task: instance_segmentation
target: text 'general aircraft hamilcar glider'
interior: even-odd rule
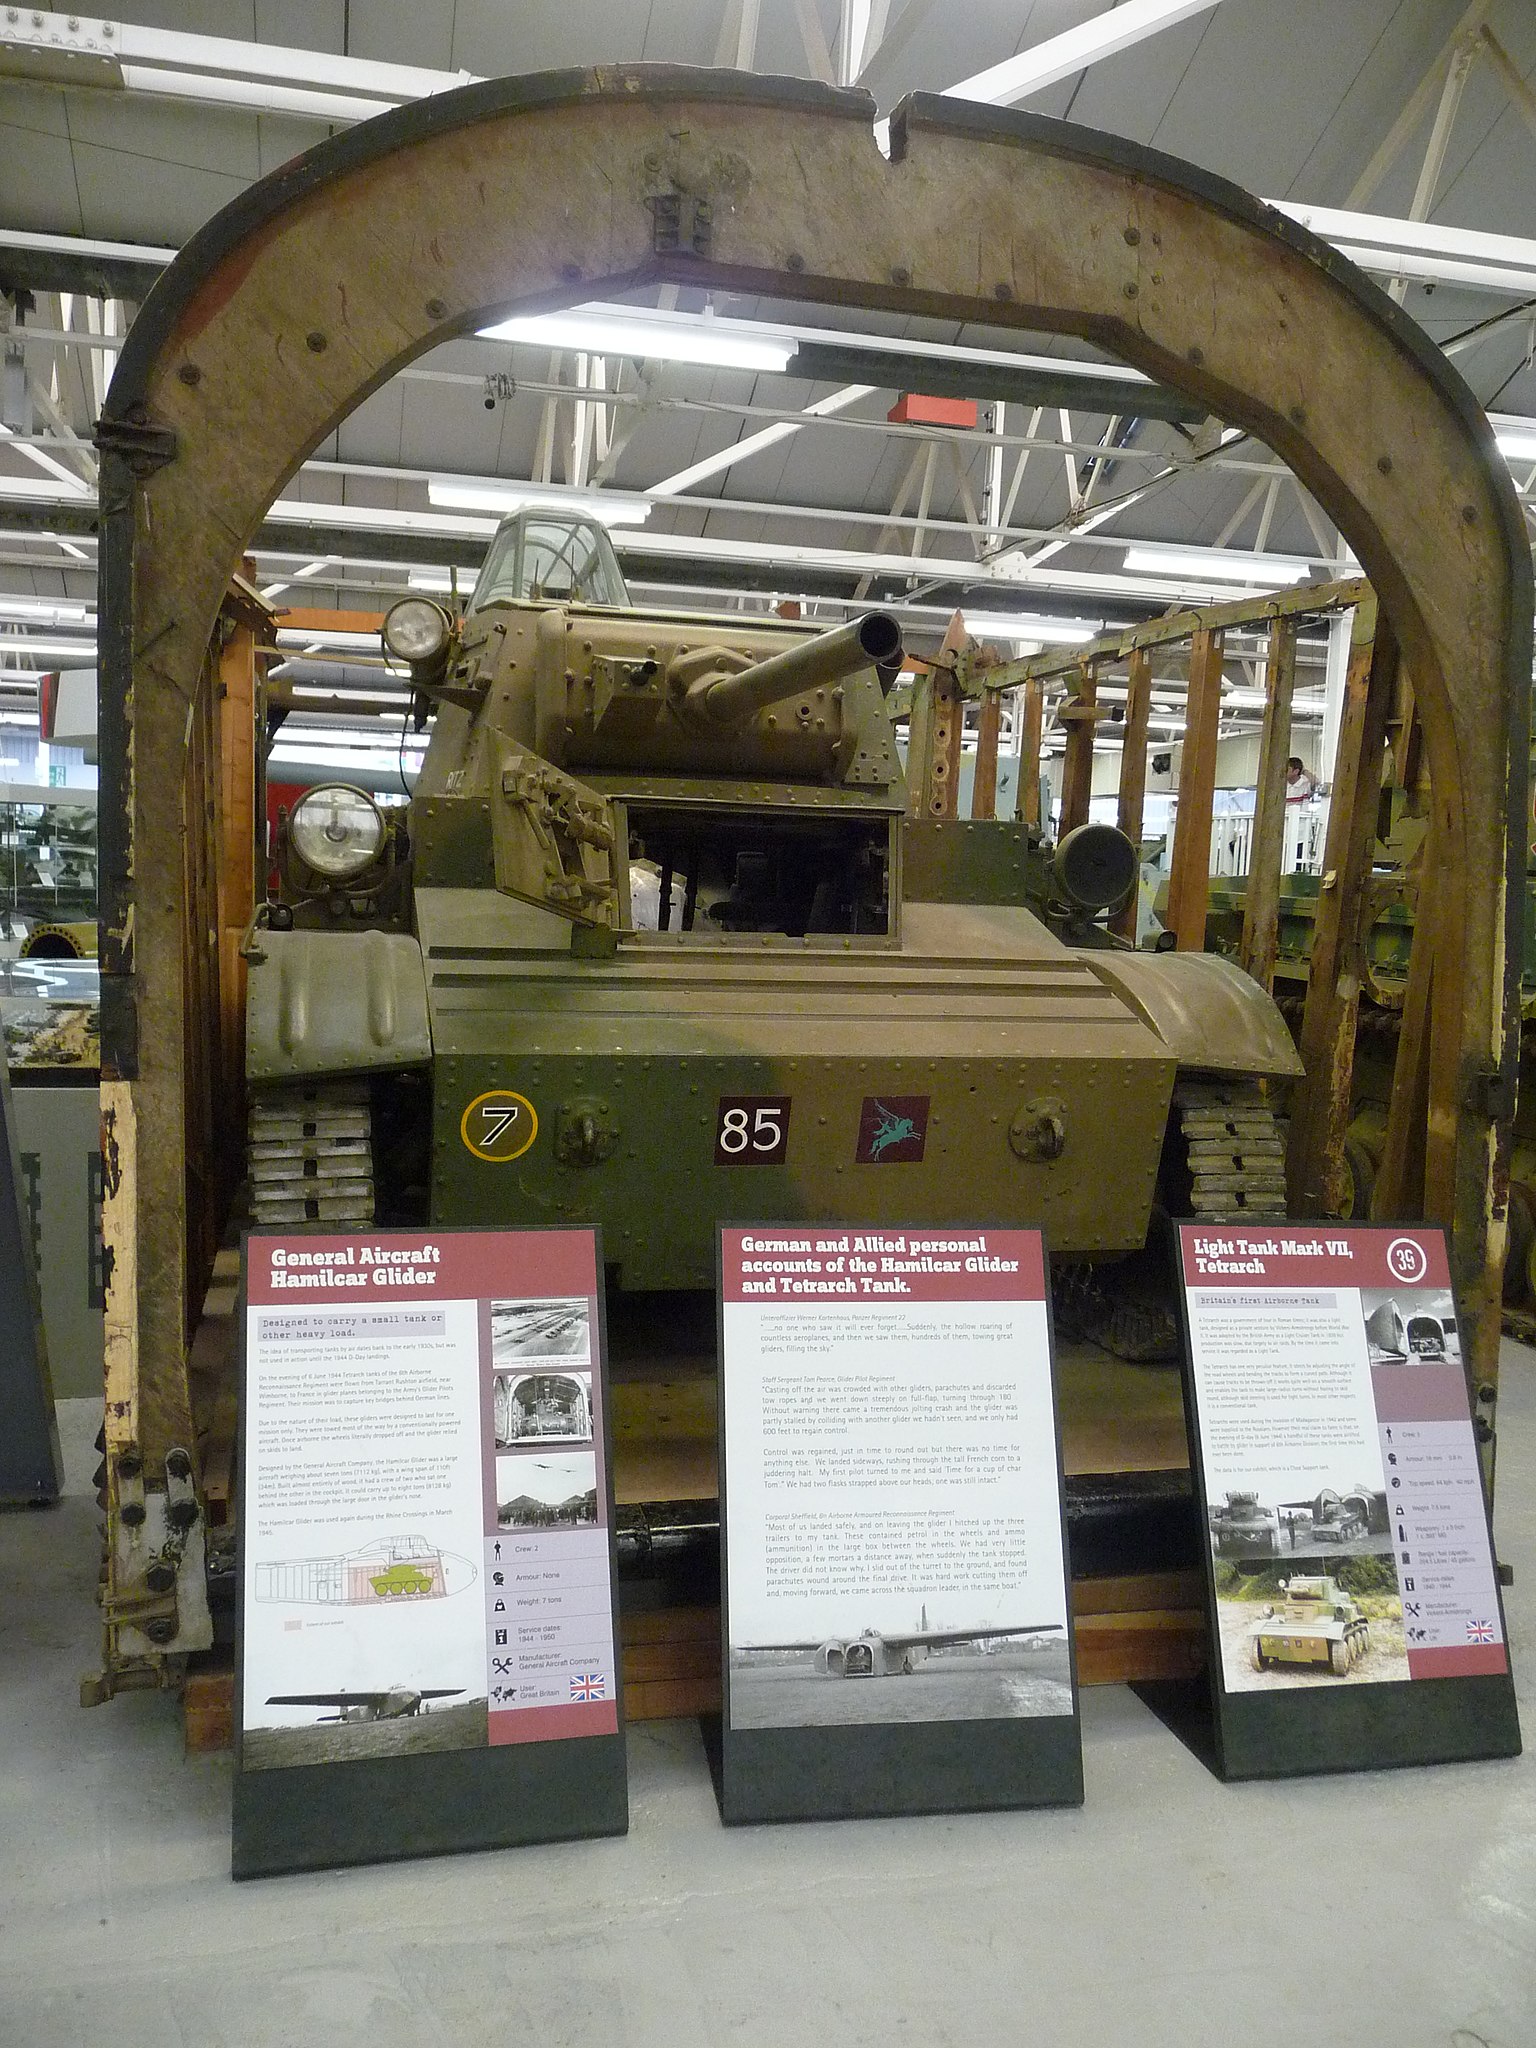
[[[395,1687],[384,1691],[365,1691],[269,1696],[267,1704],[298,1706],[335,1706],[337,1713],[319,1716],[321,1722],[359,1723],[413,1717],[424,1710],[424,1703],[434,1699],[460,1696],[464,1688],[423,1688]]]
[[[736,1654],[801,1651],[815,1653],[815,1669],[824,1675],[846,1677],[911,1675],[930,1650],[1000,1638],[1062,1633],[1062,1624],[1036,1624],[1019,1627],[989,1627],[960,1630],[918,1630],[899,1634],[868,1630],[853,1638],[736,1645]]]

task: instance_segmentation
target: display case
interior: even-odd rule
[[[99,1067],[99,972],[96,960],[43,958],[0,959],[0,1029],[12,1078],[34,1079],[52,1072],[78,1079],[94,1076]]]
[[[79,958],[93,956],[97,893],[97,827],[95,791],[0,784],[0,953],[19,952],[57,958]]]

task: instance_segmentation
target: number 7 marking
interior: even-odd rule
[[[538,1134],[538,1115],[530,1099],[509,1088],[495,1088],[476,1095],[463,1109],[459,1132],[465,1148],[477,1159],[488,1164],[507,1164],[523,1156],[532,1146]]]
[[[520,1113],[516,1106],[498,1106],[486,1104],[481,1106],[481,1116],[487,1127],[481,1138],[481,1145],[488,1150],[493,1149],[516,1121]]]

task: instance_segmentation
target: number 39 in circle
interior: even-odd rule
[[[1396,1280],[1409,1283],[1422,1281],[1428,1269],[1428,1260],[1424,1248],[1413,1238],[1401,1237],[1393,1240],[1388,1248],[1386,1257],[1389,1270]]]
[[[715,1139],[714,1162],[717,1166],[763,1165],[781,1164],[786,1160],[791,1097],[723,1097],[719,1099]]]

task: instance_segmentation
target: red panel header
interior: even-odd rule
[[[329,1235],[302,1233],[278,1235],[252,1233],[247,1240],[247,1295],[251,1305],[290,1305],[380,1302],[402,1307],[436,1300],[595,1295],[597,1291],[596,1241],[593,1231],[451,1231],[441,1232],[388,1231]]]
[[[829,1302],[1044,1300],[1043,1240],[1039,1230],[940,1227],[912,1229],[774,1224],[722,1230],[722,1288],[725,1302],[768,1301],[825,1305]]]
[[[1281,1220],[1260,1229],[1226,1224],[1181,1224],[1179,1233],[1185,1283],[1192,1288],[1334,1287],[1370,1288],[1416,1286],[1449,1288],[1451,1282],[1443,1232],[1438,1226],[1351,1226],[1330,1222],[1313,1225]]]

